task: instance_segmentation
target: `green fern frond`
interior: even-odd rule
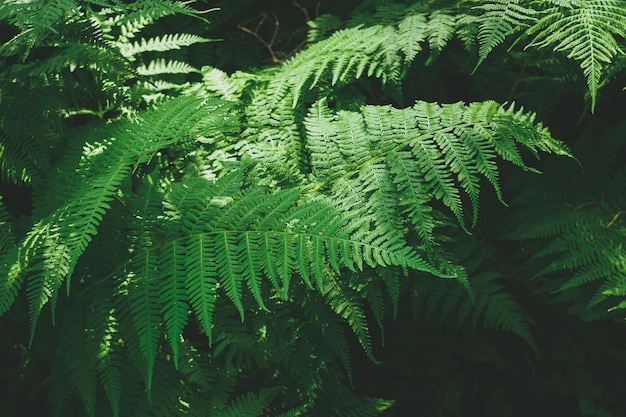
[[[400,21],[398,25],[398,39],[403,53],[407,62],[412,62],[415,58],[422,48],[422,42],[427,38],[428,32],[428,25],[426,17],[422,14],[417,14],[408,16]]]
[[[340,273],[340,268],[347,267],[355,272],[365,267],[395,265],[441,275],[397,239],[391,239],[379,233],[362,234],[327,202],[316,200],[300,205],[296,203],[302,193],[300,188],[269,193],[255,187],[239,196],[218,195],[235,189],[234,184],[240,184],[241,175],[231,175],[215,182],[215,191],[203,192],[212,188],[206,180],[204,186],[193,180],[180,186],[170,196],[166,209],[180,224],[180,236],[155,247],[147,247],[135,257],[130,266],[129,279],[137,282],[138,288],[132,287],[128,290],[138,298],[131,300],[134,318],[141,317],[141,322],[137,322],[142,348],[151,367],[158,336],[154,329],[157,325],[153,311],[160,310],[165,311],[165,323],[173,343],[180,337],[181,327],[187,320],[186,299],[194,310],[206,334],[210,337],[213,325],[213,313],[219,292],[223,291],[237,309],[242,319],[244,314],[243,287],[247,286],[261,308],[266,308],[261,290],[266,276],[276,293],[287,298],[293,273],[298,273],[310,289],[315,281],[319,290],[325,293],[329,274]],[[148,284],[151,270],[162,271],[160,275],[176,282],[164,282],[160,300],[156,299]],[[367,347],[362,318],[351,320],[351,324],[358,327],[357,334]],[[347,298],[336,306],[339,313],[346,311]],[[173,258],[174,251],[186,256]],[[181,293],[183,279],[186,294]],[[162,262],[157,269],[156,258]]]
[[[222,98],[229,101],[236,101],[246,84],[245,74],[241,73],[228,76],[225,72],[213,67],[203,66],[200,71],[203,76],[203,85],[208,91],[217,93]],[[242,77],[238,79],[237,75],[242,75]]]
[[[72,72],[80,68],[91,68],[96,71],[104,73],[108,72],[131,73],[131,68],[125,60],[121,59],[117,53],[103,45],[93,45],[80,42],[75,42],[62,46],[58,46],[59,51],[49,58],[36,63],[37,64],[26,67],[29,68],[28,75],[32,77],[42,75],[59,73],[64,69],[68,69]],[[97,62],[102,62],[102,65],[93,65]]]
[[[30,53],[33,47],[45,42],[49,38],[64,24],[75,19],[78,14],[79,8],[76,2],[71,0],[62,0],[58,1],[45,1],[34,4],[19,2],[5,2],[0,11],[0,20],[5,21],[18,28],[19,33],[0,47],[0,55],[10,56],[20,54],[22,59],[26,59]]]
[[[326,275],[325,281],[323,285],[322,292],[328,303],[335,313],[344,319],[353,331],[357,338],[363,349],[371,360],[376,361],[371,348],[370,336],[365,313],[362,307],[355,301],[356,297],[350,293],[350,288],[339,279],[331,273]]]
[[[430,14],[428,23],[427,32],[428,41],[431,52],[429,59],[426,63],[431,63],[434,58],[440,53],[454,35],[457,28],[457,17],[445,11],[439,10]]]
[[[141,38],[140,40],[133,43],[121,44],[119,48],[122,55],[126,57],[133,57],[141,53],[152,51],[161,52],[179,49],[199,43],[205,43],[211,40],[196,35],[184,33],[177,33],[175,34],[168,34],[161,37],[149,38],[150,39]]]
[[[615,165],[615,155],[619,155],[623,147],[624,123],[619,123],[600,139],[603,145],[600,150],[595,144],[591,149],[579,150],[586,174],[582,175],[579,167],[562,167],[551,183],[529,184],[528,192],[518,198],[515,205],[533,204],[537,207],[532,216],[519,214],[514,219],[517,226],[508,233],[507,238],[522,239],[536,245],[527,266],[534,278],[546,283],[542,287],[543,291],[567,303],[573,303],[572,297],[576,298],[575,312],[596,318],[605,316],[608,310],[617,315],[621,313],[617,307],[623,305],[623,289],[626,273],[623,255],[623,239],[626,232],[623,220],[624,209],[626,202],[621,191],[626,176],[626,172],[621,165]],[[552,187],[552,194],[545,193],[546,187]]]
[[[314,173],[332,184],[336,197],[347,210],[361,204],[370,213],[378,213],[371,218],[381,227],[383,222],[391,230],[400,231],[401,220],[395,210],[401,210],[413,219],[419,235],[427,240],[434,226],[430,211],[425,205],[434,198],[442,201],[453,213],[464,228],[463,205],[460,190],[468,197],[473,211],[472,224],[476,222],[481,177],[486,177],[501,199],[496,161],[496,155],[525,169],[530,169],[524,162],[518,149],[520,145],[537,155],[538,150],[570,156],[569,150],[560,142],[555,140],[541,124],[535,123],[533,114],[497,105],[493,102],[476,103],[466,106],[460,103],[447,105],[418,102],[410,109],[395,109],[388,106],[365,106],[360,113],[342,111],[332,115],[323,100],[315,104],[305,120],[307,131],[307,146],[311,151],[311,162]]]
[[[119,343],[120,337],[118,327],[118,321],[114,304],[110,297],[112,284],[107,283],[93,287],[96,296],[93,296],[95,307],[87,317],[87,327],[90,331],[89,343],[95,345],[89,350],[95,353],[96,367],[98,378],[105,391],[114,416],[119,416],[122,390],[121,370],[122,362]],[[93,297],[88,291],[85,297]]]
[[[516,0],[495,0],[472,7],[475,10],[479,10],[480,14],[477,18],[478,27],[479,53],[479,59],[474,70],[475,71],[478,67],[495,47],[503,43],[507,36],[522,30],[536,20],[534,16],[537,12],[533,9],[525,7]]]
[[[136,68],[137,73],[143,76],[151,76],[163,74],[186,74],[194,72],[198,72],[198,70],[192,66],[184,62],[178,61],[171,61],[163,59],[157,59],[150,62],[148,66],[142,65]]]
[[[60,366],[63,372],[71,376],[72,391],[79,396],[88,416],[94,416],[96,412],[96,406],[97,374],[96,367],[91,365],[97,360],[97,353],[96,344],[93,343],[95,338],[91,337],[87,325],[87,315],[80,304],[76,304],[70,311],[73,315],[71,320],[61,323],[61,334],[64,336],[59,347],[60,357]]]
[[[354,28],[338,31],[329,38],[313,45],[295,57],[286,62],[281,69],[283,75],[273,78],[268,87],[271,97],[271,105],[274,106],[289,93],[293,94],[292,105],[294,108],[305,91],[314,87],[321,82],[328,82],[333,86],[350,80],[357,79],[364,75],[380,78],[384,82],[392,82],[398,78],[399,72],[400,59],[391,48],[395,43],[395,31],[391,28],[374,26],[366,28]]]
[[[159,292],[160,294],[158,302],[162,305],[161,311],[167,327],[167,334],[168,340],[172,349],[174,364],[178,365],[178,348],[182,336],[183,330],[187,324],[189,312],[189,300],[185,286],[187,278],[184,262],[187,255],[185,252],[186,248],[175,242],[173,244],[160,251],[161,274],[159,278]]]
[[[601,82],[602,73],[605,67],[613,62],[616,55],[625,53],[620,49],[617,39],[626,35],[626,9],[620,0],[581,0],[570,2],[566,5],[552,7],[545,10],[545,15],[534,25],[525,32],[533,38],[527,47],[550,48],[554,50],[566,53],[569,58],[578,62],[586,78],[591,98],[591,109],[595,109],[597,92]]]
[[[158,273],[158,262],[153,253],[145,252],[133,259],[131,272],[127,275],[128,282],[128,293],[130,309],[142,352],[145,358],[146,380],[146,387],[149,394],[151,390],[153,373],[156,358],[157,348],[160,338],[159,302],[158,286],[155,278]],[[179,317],[174,317],[175,320],[180,321]],[[175,326],[168,322],[169,327]]]
[[[191,1],[153,0],[149,1],[141,1],[132,3],[126,5],[126,13],[122,14],[116,13],[114,9],[109,10],[112,16],[105,22],[107,26],[111,27],[116,26],[121,28],[121,36],[118,42],[127,42],[138,34],[143,29],[157,20],[163,17],[179,14],[194,16],[199,17],[200,13],[196,10],[190,7]]]
[[[543,223],[528,228],[529,238],[550,238],[548,244],[535,254],[535,262],[547,264],[536,273],[536,277],[549,276],[562,277],[554,291],[563,292],[584,285],[593,285],[596,289],[596,293],[589,302],[589,308],[605,300],[617,302],[611,299],[613,290],[620,286],[626,276],[623,259],[621,242],[624,232],[622,224],[611,224],[612,217],[619,216],[619,211],[613,213],[606,205],[583,207],[579,210],[562,208],[558,211],[553,206],[553,216],[546,212]]]

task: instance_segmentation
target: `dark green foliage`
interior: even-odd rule
[[[274,6],[259,1],[79,0],[25,2],[5,0],[0,5],[0,325],[1,392],[0,415],[115,416],[460,416],[574,415],[617,416],[626,412],[622,392],[624,370],[623,342],[612,334],[621,331],[626,291],[624,171],[624,122],[607,107],[622,108],[625,100],[610,89],[624,87],[622,50],[626,47],[626,8],[620,0],[538,1],[280,1]],[[585,96],[598,117],[583,109]],[[579,109],[570,105],[573,96],[581,99]]]

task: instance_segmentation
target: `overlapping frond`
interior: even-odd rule
[[[446,280],[428,280],[420,281],[417,295],[412,302],[416,317],[423,316],[428,321],[456,322],[458,326],[472,325],[474,328],[481,327],[487,330],[501,331],[507,331],[515,334],[526,341],[530,346],[535,347],[529,324],[529,319],[513,296],[505,291],[503,286],[496,281],[501,277],[496,273],[492,272],[483,272],[469,277],[472,287],[473,297],[469,297],[465,288],[454,281]]]
[[[133,166],[148,161],[162,147],[189,137],[200,129],[217,125],[219,102],[212,105],[205,103],[200,99],[185,97],[168,102],[158,109],[145,114],[136,122],[121,121],[92,132],[93,142],[86,144],[81,160],[72,172],[73,178],[66,186],[67,193],[63,198],[63,203],[35,225],[22,241],[12,259],[6,260],[8,268],[3,271],[3,293],[14,294],[24,277],[28,275],[29,301],[33,328],[41,309],[50,299],[54,299],[61,283],[71,275],[77,261],[91,240],[108,209],[120,184],[130,173]],[[0,311],[4,312],[11,306],[12,298],[1,305]]]

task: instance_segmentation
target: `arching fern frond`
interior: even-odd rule
[[[561,143],[553,139],[543,125],[534,123],[534,115],[517,110],[500,106],[493,102],[475,103],[467,106],[460,103],[447,105],[418,102],[411,108],[397,109],[387,106],[364,106],[360,112],[339,111],[335,115],[326,108],[325,100],[321,100],[312,107],[304,122],[307,130],[307,147],[310,151],[311,165],[315,176],[325,181],[332,189],[336,199],[346,211],[363,206],[366,215],[380,230],[400,232],[403,221],[400,213],[406,213],[422,239],[428,240],[434,227],[431,209],[426,205],[435,198],[442,201],[453,213],[461,225],[465,227],[462,193],[469,199],[473,213],[472,224],[476,223],[481,176],[487,179],[501,198],[496,157],[509,161],[525,169],[530,169],[523,161],[519,148],[523,147],[535,154],[539,150],[569,155],[569,150]]]
[[[395,44],[395,32],[391,27],[374,26],[365,28],[354,28],[338,31],[329,38],[313,45],[295,57],[286,62],[280,70],[284,75],[273,78],[267,89],[272,96],[271,103],[274,106],[288,94],[292,94],[292,105],[295,107],[302,93],[307,90],[314,87],[320,82],[327,82],[332,85],[359,78],[364,75],[380,78],[384,82],[398,80],[401,60],[393,48]]]
[[[623,39],[626,34],[626,8],[621,0],[575,0],[563,5],[556,5],[545,10],[544,15],[537,23],[527,30],[527,35],[531,36],[532,40],[527,47],[549,48],[566,53],[568,57],[578,62],[586,78],[591,98],[591,104],[592,112],[595,107],[597,91],[601,83],[602,72],[607,65],[612,63],[615,56],[623,52],[618,43],[619,37]]]
[[[534,9],[525,7],[516,0],[495,0],[482,3],[472,8],[481,12],[476,19],[478,24],[479,58],[476,68],[480,65],[492,50],[503,42],[506,37],[511,34],[522,30],[522,28],[527,27],[537,19],[534,17],[537,13]]]

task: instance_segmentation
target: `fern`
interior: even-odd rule
[[[427,415],[494,414],[507,394],[534,392],[560,384],[547,381],[527,390],[543,364],[526,358],[527,347],[519,348],[519,337],[536,350],[551,345],[550,327],[566,322],[557,311],[564,302],[580,313],[582,300],[590,303],[596,318],[620,315],[624,293],[622,168],[612,160],[622,145],[602,141],[579,154],[597,155],[592,179],[575,182],[581,201],[552,183],[554,157],[536,161],[540,155],[573,156],[538,119],[555,121],[543,106],[540,117],[516,104],[492,102],[484,91],[499,91],[498,97],[516,97],[528,108],[545,97],[531,92],[530,80],[553,77],[552,69],[566,61],[544,49],[557,48],[582,66],[594,98],[599,87],[620,76],[617,58],[624,33],[617,2],[447,2],[367,1],[360,4],[295,4],[298,14],[257,2],[223,3],[223,12],[210,13],[203,2],[91,0],[24,2],[6,0],[0,8],[0,21],[8,31],[0,48],[0,241],[0,325],[4,334],[17,335],[0,344],[8,373],[0,382],[7,392],[0,413],[107,416],[259,415],[368,416],[414,412]],[[488,70],[459,76],[474,59],[462,50],[477,47],[479,65],[498,45],[523,32],[532,40],[525,52],[507,54]],[[516,377],[494,394],[488,378],[505,365]],[[514,221],[522,225],[509,236],[515,243],[494,240]],[[512,198],[521,217],[511,217],[502,203]],[[262,61],[262,46],[274,57],[271,66]],[[212,42],[215,26],[226,41]],[[546,180],[527,180],[541,169]],[[267,21],[276,23],[266,39]],[[542,314],[546,302],[555,314]],[[576,79],[565,68],[563,80]],[[523,404],[546,402],[534,397]],[[53,321],[44,320],[47,305]],[[493,194],[480,193],[487,183]],[[16,207],[23,196],[27,207]]]
[[[395,231],[400,229],[399,212],[406,212],[420,236],[428,240],[434,227],[434,220],[425,204],[435,198],[440,200],[450,209],[461,225],[465,225],[461,190],[468,196],[473,213],[472,224],[477,221],[479,185],[480,176],[485,176],[500,197],[497,168],[494,159],[498,156],[526,169],[514,140],[522,139],[524,147],[535,152],[540,149],[566,155],[570,152],[559,143],[550,139],[549,134],[541,125],[533,126],[534,116],[515,111],[513,107],[503,108],[492,102],[476,103],[469,106],[458,104],[441,106],[418,101],[411,109],[395,109],[387,107],[365,107],[360,114],[340,112],[336,117],[325,110],[317,110],[324,102],[315,105],[316,113],[309,115],[305,121],[314,174],[330,182],[338,200],[348,209],[362,204],[371,213],[388,212],[375,220]],[[342,155],[342,150],[352,149],[352,154]],[[340,131],[349,133],[339,137]]]
[[[518,2],[513,0],[509,1],[496,1],[475,6],[474,9],[483,12],[476,18],[479,27],[477,36],[480,44],[479,49],[479,59],[475,69],[479,66],[493,49],[504,41],[507,36],[513,33],[519,32],[522,27],[526,27],[536,20],[534,16],[537,12],[533,9],[525,7]]]
[[[298,56],[287,62],[282,70],[284,76],[276,77],[270,84],[268,88],[272,95],[271,105],[275,105],[286,95],[287,91],[293,91],[293,107],[297,104],[298,99],[305,90],[316,86],[321,79],[328,77],[332,86],[346,80],[359,78],[363,75],[379,77],[385,82],[392,82],[399,77],[400,60],[389,47],[394,45],[394,31],[389,28],[375,26],[368,28],[345,29],[334,34],[328,39],[314,45]],[[323,57],[321,62],[311,57]],[[364,39],[370,40],[367,44]]]
[[[545,289],[569,302],[569,298],[581,287],[593,289],[593,295],[580,302],[575,311],[593,317],[601,317],[609,310],[623,308],[624,268],[622,244],[624,230],[622,224],[622,209],[624,202],[619,191],[625,174],[623,169],[610,169],[615,154],[621,147],[621,137],[624,127],[623,122],[605,136],[605,152],[589,152],[582,161],[583,166],[591,170],[585,179],[580,177],[580,171],[564,170],[568,182],[577,177],[576,193],[572,193],[571,186],[561,187],[561,191],[543,200],[538,222],[522,217],[518,219],[520,226],[510,231],[508,238],[537,239],[541,244],[536,251],[531,262],[536,278],[554,277],[551,281],[547,281]],[[535,193],[541,192],[542,186],[529,188],[527,198],[536,199]],[[601,184],[602,196],[598,199],[596,184]]]
[[[139,66],[137,69],[138,74],[145,76],[149,76],[163,74],[186,74],[197,70],[193,67],[186,63],[178,61],[155,60],[150,62],[147,66]]]
[[[605,0],[586,0],[567,2],[562,5],[558,4],[544,11],[545,15],[536,22],[526,33],[533,38],[528,47],[550,47],[554,50],[566,53],[568,57],[578,62],[586,78],[591,98],[591,109],[595,108],[597,92],[600,85],[604,67],[612,62],[614,57],[623,52],[618,43],[618,39],[626,34],[626,10],[619,1]]]
[[[151,51],[164,52],[178,49],[199,43],[208,42],[208,40],[199,36],[191,34],[169,34],[171,35],[166,35],[161,38],[154,38],[146,39],[144,38],[131,44],[124,44],[120,45],[120,51],[124,57],[133,57],[141,53]]]
[[[212,123],[210,115],[218,117],[213,111],[217,106],[203,105],[201,100],[190,98],[181,98],[168,103],[158,110],[148,114],[138,122],[121,122],[93,132],[94,137],[104,141],[86,147],[76,174],[78,178],[75,183],[67,186],[66,202],[35,225],[20,245],[12,260],[4,260],[10,264],[3,281],[4,293],[14,294],[26,273],[31,271],[35,274],[28,280],[30,311],[33,329],[41,308],[49,301],[56,298],[56,293],[61,284],[71,273],[78,259],[97,230],[97,226],[101,222],[120,183],[130,172],[132,164],[146,161],[162,147],[180,140],[202,126],[208,126]],[[41,270],[42,265],[33,264],[34,253],[39,253],[46,258],[45,270]],[[6,311],[11,303],[11,299],[4,301],[0,311]],[[133,129],[133,135],[128,135],[129,129]],[[181,127],[188,128],[181,131]]]

